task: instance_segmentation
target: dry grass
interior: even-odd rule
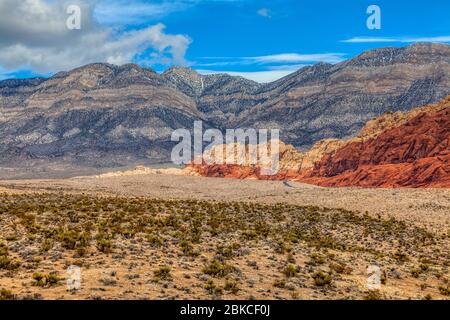
[[[0,289],[4,289],[1,297],[28,298],[122,299],[126,298],[171,299],[213,298],[250,299],[323,299],[408,298],[419,299],[428,297],[444,299],[448,297],[449,234],[427,230],[421,226],[392,218],[375,217],[342,209],[333,209],[314,206],[300,206],[283,203],[265,204],[250,202],[227,202],[192,200],[167,200],[142,197],[108,197],[55,193],[36,193],[32,194],[1,194],[0,207]],[[369,264],[378,264],[383,271],[382,287],[375,293],[366,289],[366,269]],[[68,265],[82,266],[82,287],[80,291],[68,292],[64,283]]]

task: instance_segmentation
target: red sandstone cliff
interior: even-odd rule
[[[397,187],[450,187],[450,96],[440,103],[418,108],[406,113],[396,113],[386,114],[369,122],[356,138],[348,140],[328,140],[317,143],[311,150],[305,153],[301,153],[289,146],[282,145],[279,156],[280,160],[280,170],[276,176],[262,176],[258,167],[231,165],[189,165],[190,170],[204,176],[280,180],[291,179],[323,186]]]

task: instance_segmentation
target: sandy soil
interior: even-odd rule
[[[50,191],[79,192],[86,192],[97,194],[127,196],[141,196],[166,199],[187,199],[237,201],[247,201],[271,204],[279,202],[300,205],[314,205],[332,208],[343,208],[349,210],[364,212],[385,217],[394,217],[421,224],[433,228],[450,228],[450,189],[376,189],[354,188],[325,188],[306,184],[291,182],[244,180],[180,176],[161,174],[142,175],[118,177],[85,177],[55,180],[0,180],[0,191],[19,192]]]

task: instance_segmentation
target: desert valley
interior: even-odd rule
[[[376,49],[340,63],[311,65],[273,83],[261,84],[229,75],[201,75],[190,69],[174,67],[161,74],[135,65],[92,64],[46,78],[0,80],[0,299],[370,299],[450,299],[450,45],[438,44],[415,44],[407,47]],[[259,166],[213,163],[170,165],[171,132],[178,127],[191,128],[193,121],[201,119],[210,128],[281,127],[278,173],[266,177]],[[73,269],[79,271],[79,286],[69,286]],[[219,145],[204,152],[211,159],[218,150],[233,146]]]

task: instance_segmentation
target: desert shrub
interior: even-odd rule
[[[184,255],[189,256],[197,256],[200,254],[194,250],[194,246],[190,242],[186,240],[182,240],[179,245],[181,250]]]
[[[216,286],[216,285],[212,279],[208,279],[206,282],[204,287],[207,292],[212,295],[222,295],[223,293],[223,289],[220,287]]]
[[[247,230],[249,229],[241,231],[241,237],[245,240],[249,241],[251,240],[255,240],[257,237],[257,233],[253,230]]]
[[[216,251],[216,253],[224,258],[230,259],[231,258],[235,255],[235,251],[239,249],[240,248],[240,244],[235,242],[235,243],[232,244],[227,246],[222,245],[218,245]]]
[[[37,286],[47,288],[57,284],[58,283],[60,279],[59,278],[55,273],[45,274],[37,272],[35,272],[32,277],[34,281],[34,285]]]
[[[312,253],[310,256],[310,260],[306,262],[306,264],[314,266],[319,265],[325,264],[326,260],[325,256],[321,255],[317,253]]]
[[[364,295],[364,300],[381,300],[383,299],[383,295],[381,294],[379,290],[369,290],[365,296]]]
[[[404,262],[408,261],[409,259],[406,253],[403,252],[399,250],[398,250],[393,253],[394,260],[395,258],[398,261],[403,263]]]
[[[232,267],[224,263],[223,263],[216,259],[212,259],[203,269],[203,273],[216,277],[223,277],[232,272]]]
[[[157,281],[163,280],[164,281],[168,281],[172,279],[172,277],[170,273],[171,270],[170,267],[166,266],[161,266],[161,267],[153,272],[154,274],[154,280]]]
[[[190,237],[192,242],[195,243],[199,243],[201,239],[202,233],[202,221],[199,219],[194,219],[191,224],[192,224],[190,230]]]
[[[134,230],[128,229],[122,229],[120,232],[122,236],[126,239],[130,239],[134,237],[136,232]]]
[[[330,269],[335,272],[339,274],[351,274],[352,270],[352,268],[348,266],[341,262],[331,262],[329,265]]]
[[[276,279],[273,284],[274,287],[281,288],[281,289],[285,288],[286,284],[286,281],[283,279]]]
[[[0,269],[11,270],[9,271],[15,270],[19,268],[21,264],[19,261],[11,259],[8,255],[8,248],[5,244],[1,243],[0,244]]]
[[[1,289],[0,290],[0,300],[11,300],[15,299],[15,295],[9,290],[3,288]]]
[[[450,296],[450,287],[448,286],[442,286],[442,285],[438,287],[439,292],[443,295],[446,296]]]
[[[418,278],[421,273],[421,270],[416,268],[415,268],[411,270],[411,274],[414,278]]]
[[[297,269],[295,265],[291,264],[288,264],[283,271],[283,273],[287,278],[294,277],[297,275]]]
[[[157,235],[152,233],[153,234],[147,234],[146,237],[147,242],[153,247],[160,247],[164,245],[164,239]]]
[[[48,252],[53,246],[53,240],[48,238],[46,238],[42,241],[40,251],[43,252]]]
[[[101,252],[106,253],[110,253],[112,250],[112,243],[111,241],[106,239],[100,238],[101,239],[97,239],[97,249]]]
[[[239,289],[237,281],[233,279],[234,280],[230,280],[230,279],[226,281],[224,286],[224,290],[231,292],[232,294],[236,294],[238,293],[240,289]]]
[[[67,230],[69,231],[64,231],[60,232],[57,236],[57,238],[60,242],[62,247],[66,249],[72,250],[76,248],[77,246],[81,247],[85,247],[89,244],[89,240],[90,238],[88,232],[78,233],[77,232],[72,230]]]
[[[314,280],[315,285],[318,286],[325,286],[330,285],[332,281],[332,277],[331,274],[324,272],[320,271],[316,271],[312,276]]]
[[[275,243],[275,252],[281,254],[286,253],[284,252],[290,253],[292,250],[292,245],[288,242],[284,240],[280,239],[278,239]]]
[[[7,256],[8,254],[8,248],[5,244],[1,243],[0,244],[0,256]]]
[[[264,221],[257,221],[254,226],[255,230],[254,232],[259,235],[263,236],[265,239],[270,233],[270,226]]]

